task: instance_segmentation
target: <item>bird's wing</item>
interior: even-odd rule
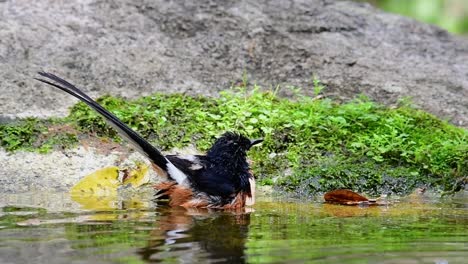
[[[180,170],[187,175],[188,178],[192,187],[196,190],[204,192],[210,195],[226,197],[233,195],[236,190],[232,179],[224,177],[222,177],[223,173],[219,173],[219,171],[209,160],[205,155],[167,155],[166,158]]]
[[[204,174],[208,166],[209,166],[206,159],[206,156],[198,155],[166,155],[165,157],[177,168],[181,171],[188,176],[189,180],[193,183]]]
[[[187,179],[186,175],[170,162],[158,149],[153,146],[140,135],[125,124],[114,115],[107,110],[75,86],[59,77],[53,74],[44,72],[37,73],[48,80],[37,78],[35,79],[62,90],[86,103],[90,107],[104,117],[107,123],[111,125],[122,137],[126,139],[141,153],[150,159],[153,163],[164,171],[167,175],[178,183],[186,186]]]

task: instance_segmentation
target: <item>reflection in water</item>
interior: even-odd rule
[[[154,230],[151,232],[148,246],[140,250],[139,253],[145,261],[158,261],[170,259],[175,259],[182,263],[191,263],[197,259],[210,259],[221,262],[234,263],[245,263],[244,252],[250,221],[250,213],[241,212],[215,212],[204,210],[187,210],[180,208],[163,208],[158,211],[161,214]]]
[[[153,262],[176,263],[209,263],[213,262],[236,263],[436,263],[465,263],[468,256],[467,238],[468,210],[468,191],[451,198],[437,198],[429,195],[401,198],[387,206],[371,207],[353,207],[318,203],[259,199],[256,204],[254,213],[210,211],[187,211],[182,209],[157,206],[152,203],[119,202],[114,209],[70,212],[65,210],[59,213],[54,203],[54,209],[6,205],[1,203],[13,204],[13,199],[0,199],[0,263],[140,263]],[[67,200],[63,199],[60,208],[66,208]],[[27,201],[27,199],[15,196],[16,201]]]

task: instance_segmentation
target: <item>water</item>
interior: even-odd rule
[[[64,194],[32,194],[0,195],[0,263],[143,263],[152,262],[175,263],[382,263],[468,263],[468,195],[465,191],[454,198],[441,199],[428,196],[414,196],[396,201],[390,206],[364,208],[330,205],[317,202],[297,201],[277,198],[261,197],[252,212],[215,212],[157,207],[151,202],[143,200],[136,201],[120,200],[109,206],[83,204],[79,205]]]

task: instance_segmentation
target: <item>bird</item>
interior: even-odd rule
[[[155,185],[155,199],[168,201],[170,207],[228,209],[241,209],[255,204],[255,180],[247,158],[247,153],[251,147],[261,143],[264,139],[250,139],[241,133],[229,131],[224,133],[217,139],[204,155],[163,155],[161,151],[146,140],[137,132],[129,127],[118,118],[74,85],[67,81],[51,73],[41,71],[37,73],[42,77],[34,79],[59,89],[77,98],[104,117],[107,123],[115,129],[121,137],[125,139],[139,152],[148,158],[152,167],[164,181]]]

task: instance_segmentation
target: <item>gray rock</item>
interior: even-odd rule
[[[400,98],[410,96],[418,106],[458,125],[468,127],[468,39],[447,34],[444,30],[403,17],[384,13],[366,4],[351,2],[321,0],[269,1],[255,0],[233,1],[158,1],[140,0],[22,1],[0,0],[0,120],[30,116],[45,117],[66,115],[68,106],[76,101],[71,97],[32,80],[38,70],[51,71],[82,87],[93,97],[107,93],[133,98],[159,91],[217,96],[218,92],[244,80],[261,85],[265,88],[295,86],[312,94],[312,79],[315,74],[326,85],[325,94],[338,100],[348,100],[359,94],[365,94],[382,103],[393,104]],[[102,155],[79,148],[65,152],[54,152],[47,155],[20,152],[13,154],[0,151],[0,192],[12,193],[37,191],[67,190],[83,176],[99,168],[120,163],[116,155]]]
[[[108,93],[132,98],[158,91],[212,95],[242,80],[244,74],[251,83],[256,83],[266,88],[293,85],[311,91],[313,74],[317,76],[328,86],[324,94],[344,101],[362,93],[382,103],[391,104],[401,97],[410,96],[421,108],[458,125],[468,127],[468,40],[451,35],[439,28],[396,15],[384,13],[366,4],[351,2],[322,0],[268,1],[249,0],[239,1],[155,1],[143,0],[19,1],[5,0],[0,2],[0,73],[2,80],[0,87],[0,119],[30,116],[48,117],[67,114],[67,109],[74,101],[71,97],[52,90],[32,80],[38,70],[52,71],[72,81],[94,96]]]

